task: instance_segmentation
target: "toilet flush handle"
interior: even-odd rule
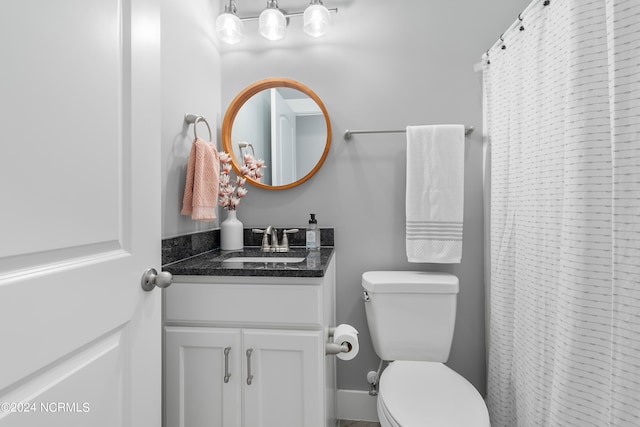
[[[371,299],[367,291],[363,291],[362,298],[365,302],[370,302],[371,300]]]

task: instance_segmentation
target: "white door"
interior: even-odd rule
[[[161,426],[160,291],[144,292],[139,284],[143,270],[160,264],[160,17],[159,2],[151,0],[22,0],[2,3],[0,23],[0,243],[0,426],[137,426]]]
[[[295,113],[280,94],[277,89],[271,89],[272,121],[271,129],[272,137],[272,152],[271,157],[272,185],[285,185],[297,180],[296,175],[296,117]]]

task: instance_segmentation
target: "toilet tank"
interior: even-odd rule
[[[402,360],[444,362],[448,360],[454,331],[456,312],[457,294],[459,290],[459,282],[456,276],[446,273],[405,271],[372,271],[364,273],[362,277],[363,294],[368,325],[374,348],[378,356],[384,360]]]

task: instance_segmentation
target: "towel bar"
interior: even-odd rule
[[[386,133],[406,133],[406,129],[400,130],[346,130],[344,134],[344,140],[351,140],[354,134],[375,133],[373,134]],[[465,126],[465,136],[470,135],[474,130],[474,126]]]

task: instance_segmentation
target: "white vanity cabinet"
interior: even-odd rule
[[[238,330],[227,330],[199,327],[169,327],[165,328],[165,357],[164,396],[165,426],[241,426],[241,397],[240,366],[241,336]],[[230,376],[225,383],[225,364],[229,367]],[[226,347],[230,349],[226,357],[224,353]]]
[[[331,260],[324,277],[174,276],[173,285],[165,290],[165,351],[164,370],[165,427],[322,427],[335,426],[335,356],[325,356],[328,327],[334,326],[335,268]]]

